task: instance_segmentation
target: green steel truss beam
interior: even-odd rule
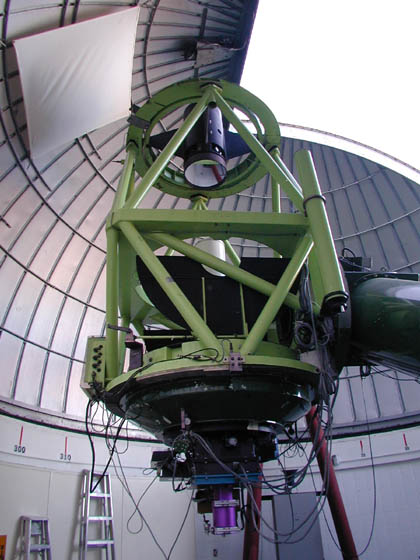
[[[228,240],[224,240],[225,249],[228,255],[232,262],[235,266],[239,266],[241,261],[230,242]]]
[[[107,255],[106,278],[106,337],[107,341],[105,358],[106,362],[106,376],[113,379],[118,373],[119,356],[118,355],[118,332],[114,329],[109,328],[109,325],[114,326],[118,326],[118,301],[119,285],[118,262],[118,251],[119,231],[114,228],[107,228]]]
[[[243,356],[254,353],[259,344],[263,339],[271,324],[274,320],[286,298],[292,286],[307,258],[313,246],[313,242],[310,235],[306,234],[301,240],[291,260],[265,305],[241,348],[241,353]]]
[[[255,275],[228,263],[206,252],[171,235],[163,233],[156,233],[152,234],[148,234],[147,238],[157,242],[162,245],[165,245],[198,262],[222,273],[236,281],[265,295],[271,296],[276,289],[275,285]],[[298,298],[294,294],[288,293],[296,277],[296,275],[284,295],[284,302],[295,310],[300,309]]]
[[[121,230],[135,251],[140,256],[163,290],[180,313],[184,320],[190,327],[193,333],[201,342],[205,348],[215,349],[222,354],[222,350],[219,341],[206,324],[204,320],[199,314],[165,268],[144,239],[132,224],[128,222],[120,224]]]
[[[160,232],[170,233],[181,239],[187,239],[192,237],[207,236],[224,240],[233,237],[240,237],[255,240],[281,252],[285,256],[291,256],[300,238],[309,230],[309,220],[301,214],[288,214],[223,211],[165,210],[139,209],[128,210],[122,209],[114,213],[108,224],[113,227],[119,228],[122,222],[132,222],[142,234]]]

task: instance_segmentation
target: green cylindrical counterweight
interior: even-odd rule
[[[380,278],[366,278],[351,291],[352,321],[352,342],[360,357],[368,362],[382,365],[400,370],[420,378],[420,346],[419,342],[420,324],[420,282],[387,277]]]

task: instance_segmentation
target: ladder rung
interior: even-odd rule
[[[31,545],[30,546],[30,552],[35,552],[44,550],[48,550],[50,549],[50,545],[48,544],[33,544]]]
[[[107,493],[94,493],[89,495],[91,496],[89,497],[94,498],[98,498],[111,497],[111,494]]]
[[[114,544],[114,540],[96,540],[94,541],[88,541],[87,544],[88,547],[101,547]]]
[[[113,517],[111,516],[91,516],[87,518],[87,521],[108,521],[113,519]]]

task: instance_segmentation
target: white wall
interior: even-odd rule
[[[76,560],[78,556],[81,488],[83,469],[90,469],[90,453],[88,441],[86,436],[40,426],[0,416],[0,534],[7,534],[7,547],[6,560],[12,560],[19,527],[20,515],[31,515],[48,516],[51,536],[53,559],[58,560]],[[142,502],[142,511],[153,530],[157,539],[167,554],[177,533],[189,503],[190,493],[173,494],[171,483],[156,481]],[[111,468],[116,554],[118,560],[130,560],[136,558],[146,558],[150,560],[162,560],[163,556],[154,543],[146,527],[137,535],[130,534],[125,526],[134,509],[131,502]],[[132,494],[137,499],[155,475],[143,475],[143,468],[149,467],[152,448],[149,444],[131,442],[127,452],[121,458]],[[170,560],[191,560],[195,559],[194,524],[195,508],[192,504],[186,524]],[[102,438],[95,438],[98,461],[98,471],[102,470],[108,453]],[[67,436],[67,455],[71,455],[71,461],[59,459],[64,452]],[[97,551],[91,550],[87,556],[93,560],[100,557]],[[130,524],[131,531],[140,526],[136,516]],[[25,448],[25,453],[19,452],[19,443]]]

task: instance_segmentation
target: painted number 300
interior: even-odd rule
[[[26,451],[26,447],[24,446],[18,445],[14,445],[14,452],[19,453],[20,453],[24,454]]]

